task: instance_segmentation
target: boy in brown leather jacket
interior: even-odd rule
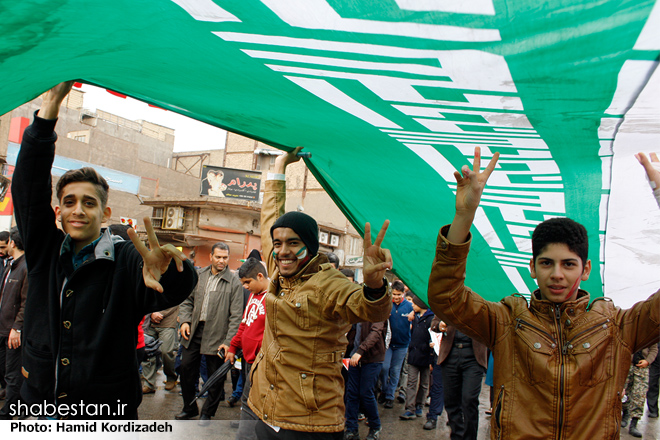
[[[441,228],[430,279],[428,297],[430,306],[442,319],[491,348],[495,361],[494,386],[496,394],[491,422],[491,439],[612,439],[620,436],[621,395],[632,353],[658,341],[660,322],[660,294],[656,293],[628,310],[621,310],[605,299],[597,299],[590,304],[588,293],[578,287],[589,278],[592,263],[587,259],[588,249],[587,231],[582,225],[566,218],[549,219],[538,225],[532,236],[531,276],[537,280],[539,289],[533,292],[530,305],[522,296],[509,296],[497,303],[485,300],[464,285],[468,253],[471,239],[470,230],[487,180],[495,168],[499,154],[495,153],[485,170],[481,171],[480,148],[475,149],[473,170],[466,166],[454,174],[457,180],[456,213],[452,224]],[[645,167],[650,180],[660,187],[660,174],[641,153],[638,158]]]

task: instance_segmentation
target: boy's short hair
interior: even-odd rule
[[[340,262],[338,257],[335,253],[331,252],[330,252],[326,254],[327,257],[329,262],[337,267],[339,266]]]
[[[581,224],[571,219],[562,217],[549,219],[539,224],[535,229],[532,235],[532,244],[533,260],[535,264],[537,258],[545,249],[549,244],[564,244],[573,252],[579,256],[584,267],[588,258],[588,236],[586,228]]]
[[[18,229],[15,225],[14,227],[11,228],[9,232],[9,236],[10,240],[14,242],[14,244],[20,251],[24,251],[23,243]]]
[[[240,279],[246,278],[257,279],[257,274],[261,273],[264,277],[268,277],[266,269],[262,263],[258,260],[256,258],[250,257],[240,267],[238,271],[238,275]]]
[[[112,224],[107,227],[112,235],[115,235],[120,237],[126,241],[131,241],[130,237],[129,237],[127,232],[131,227],[127,225],[117,224]]]
[[[398,280],[395,280],[392,284],[391,288],[393,289],[391,290],[396,290],[402,292],[404,292],[405,286],[402,281]]]
[[[1,231],[0,234],[0,241],[4,242],[8,242],[10,238],[10,233],[7,231]]]
[[[57,198],[61,201],[64,189],[68,184],[76,182],[90,182],[95,186],[103,208],[106,207],[108,199],[109,186],[107,182],[94,168],[88,167],[82,167],[84,168],[70,170],[64,173],[57,182],[56,188]]]
[[[346,268],[340,269],[340,271],[344,276],[355,279],[355,274],[354,270]]]

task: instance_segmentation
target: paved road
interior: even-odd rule
[[[382,440],[396,440],[410,438],[417,440],[445,440],[450,438],[450,431],[446,423],[446,411],[439,417],[437,429],[428,431],[422,429],[426,417],[408,421],[399,420],[399,416],[403,411],[403,404],[395,403],[394,409],[385,409],[379,406],[383,429]],[[139,418],[145,420],[172,420],[182,407],[182,399],[180,395],[178,385],[173,391],[165,391],[164,386],[162,372],[159,372],[158,387],[156,393],[145,395],[139,410]],[[234,439],[236,430],[231,427],[230,421],[239,419],[241,410],[237,407],[231,408],[224,401],[220,405],[211,425],[205,428],[198,427],[196,420],[185,423],[186,437],[191,439],[206,438],[217,440]],[[480,398],[479,439],[489,439],[490,431],[489,425],[490,419],[485,414],[488,405],[488,388],[484,385]],[[646,413],[638,425],[646,440],[660,440],[660,419],[648,419]],[[367,434],[368,427],[361,421],[360,432],[363,439]],[[627,429],[622,429],[621,439],[630,440],[635,438],[628,434]],[[230,396],[231,384],[229,379],[226,383],[226,393]],[[180,432],[179,428],[174,432]]]

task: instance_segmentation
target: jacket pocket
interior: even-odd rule
[[[293,305],[295,309],[296,315],[296,323],[299,328],[305,330],[309,329],[309,308],[308,299],[306,295],[298,295],[294,300]]]
[[[53,394],[54,363],[52,353],[46,349],[35,348],[26,338],[23,348],[22,360],[23,374],[30,386],[40,391],[50,398]]]
[[[301,393],[303,397],[304,403],[308,411],[313,412],[318,412],[318,405],[314,390],[315,386],[315,374],[310,372],[303,372],[299,374]]]
[[[608,320],[580,332],[566,344],[568,353],[571,353],[575,361],[580,385],[586,387],[593,387],[609,379],[613,374],[612,357],[612,336],[609,327],[609,320]]]
[[[514,374],[519,377],[524,381],[532,385],[544,383],[548,377],[547,373],[549,364],[553,358],[557,351],[557,345],[552,335],[540,327],[519,319],[516,326],[516,347],[514,355]]]

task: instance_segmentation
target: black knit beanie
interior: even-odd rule
[[[319,242],[318,238],[319,234],[318,230],[318,226],[315,220],[310,216],[301,212],[292,211],[286,213],[277,219],[270,230],[271,238],[273,237],[273,232],[275,229],[283,227],[292,229],[301,239],[306,246],[310,257],[314,257],[318,252],[319,246]]]

